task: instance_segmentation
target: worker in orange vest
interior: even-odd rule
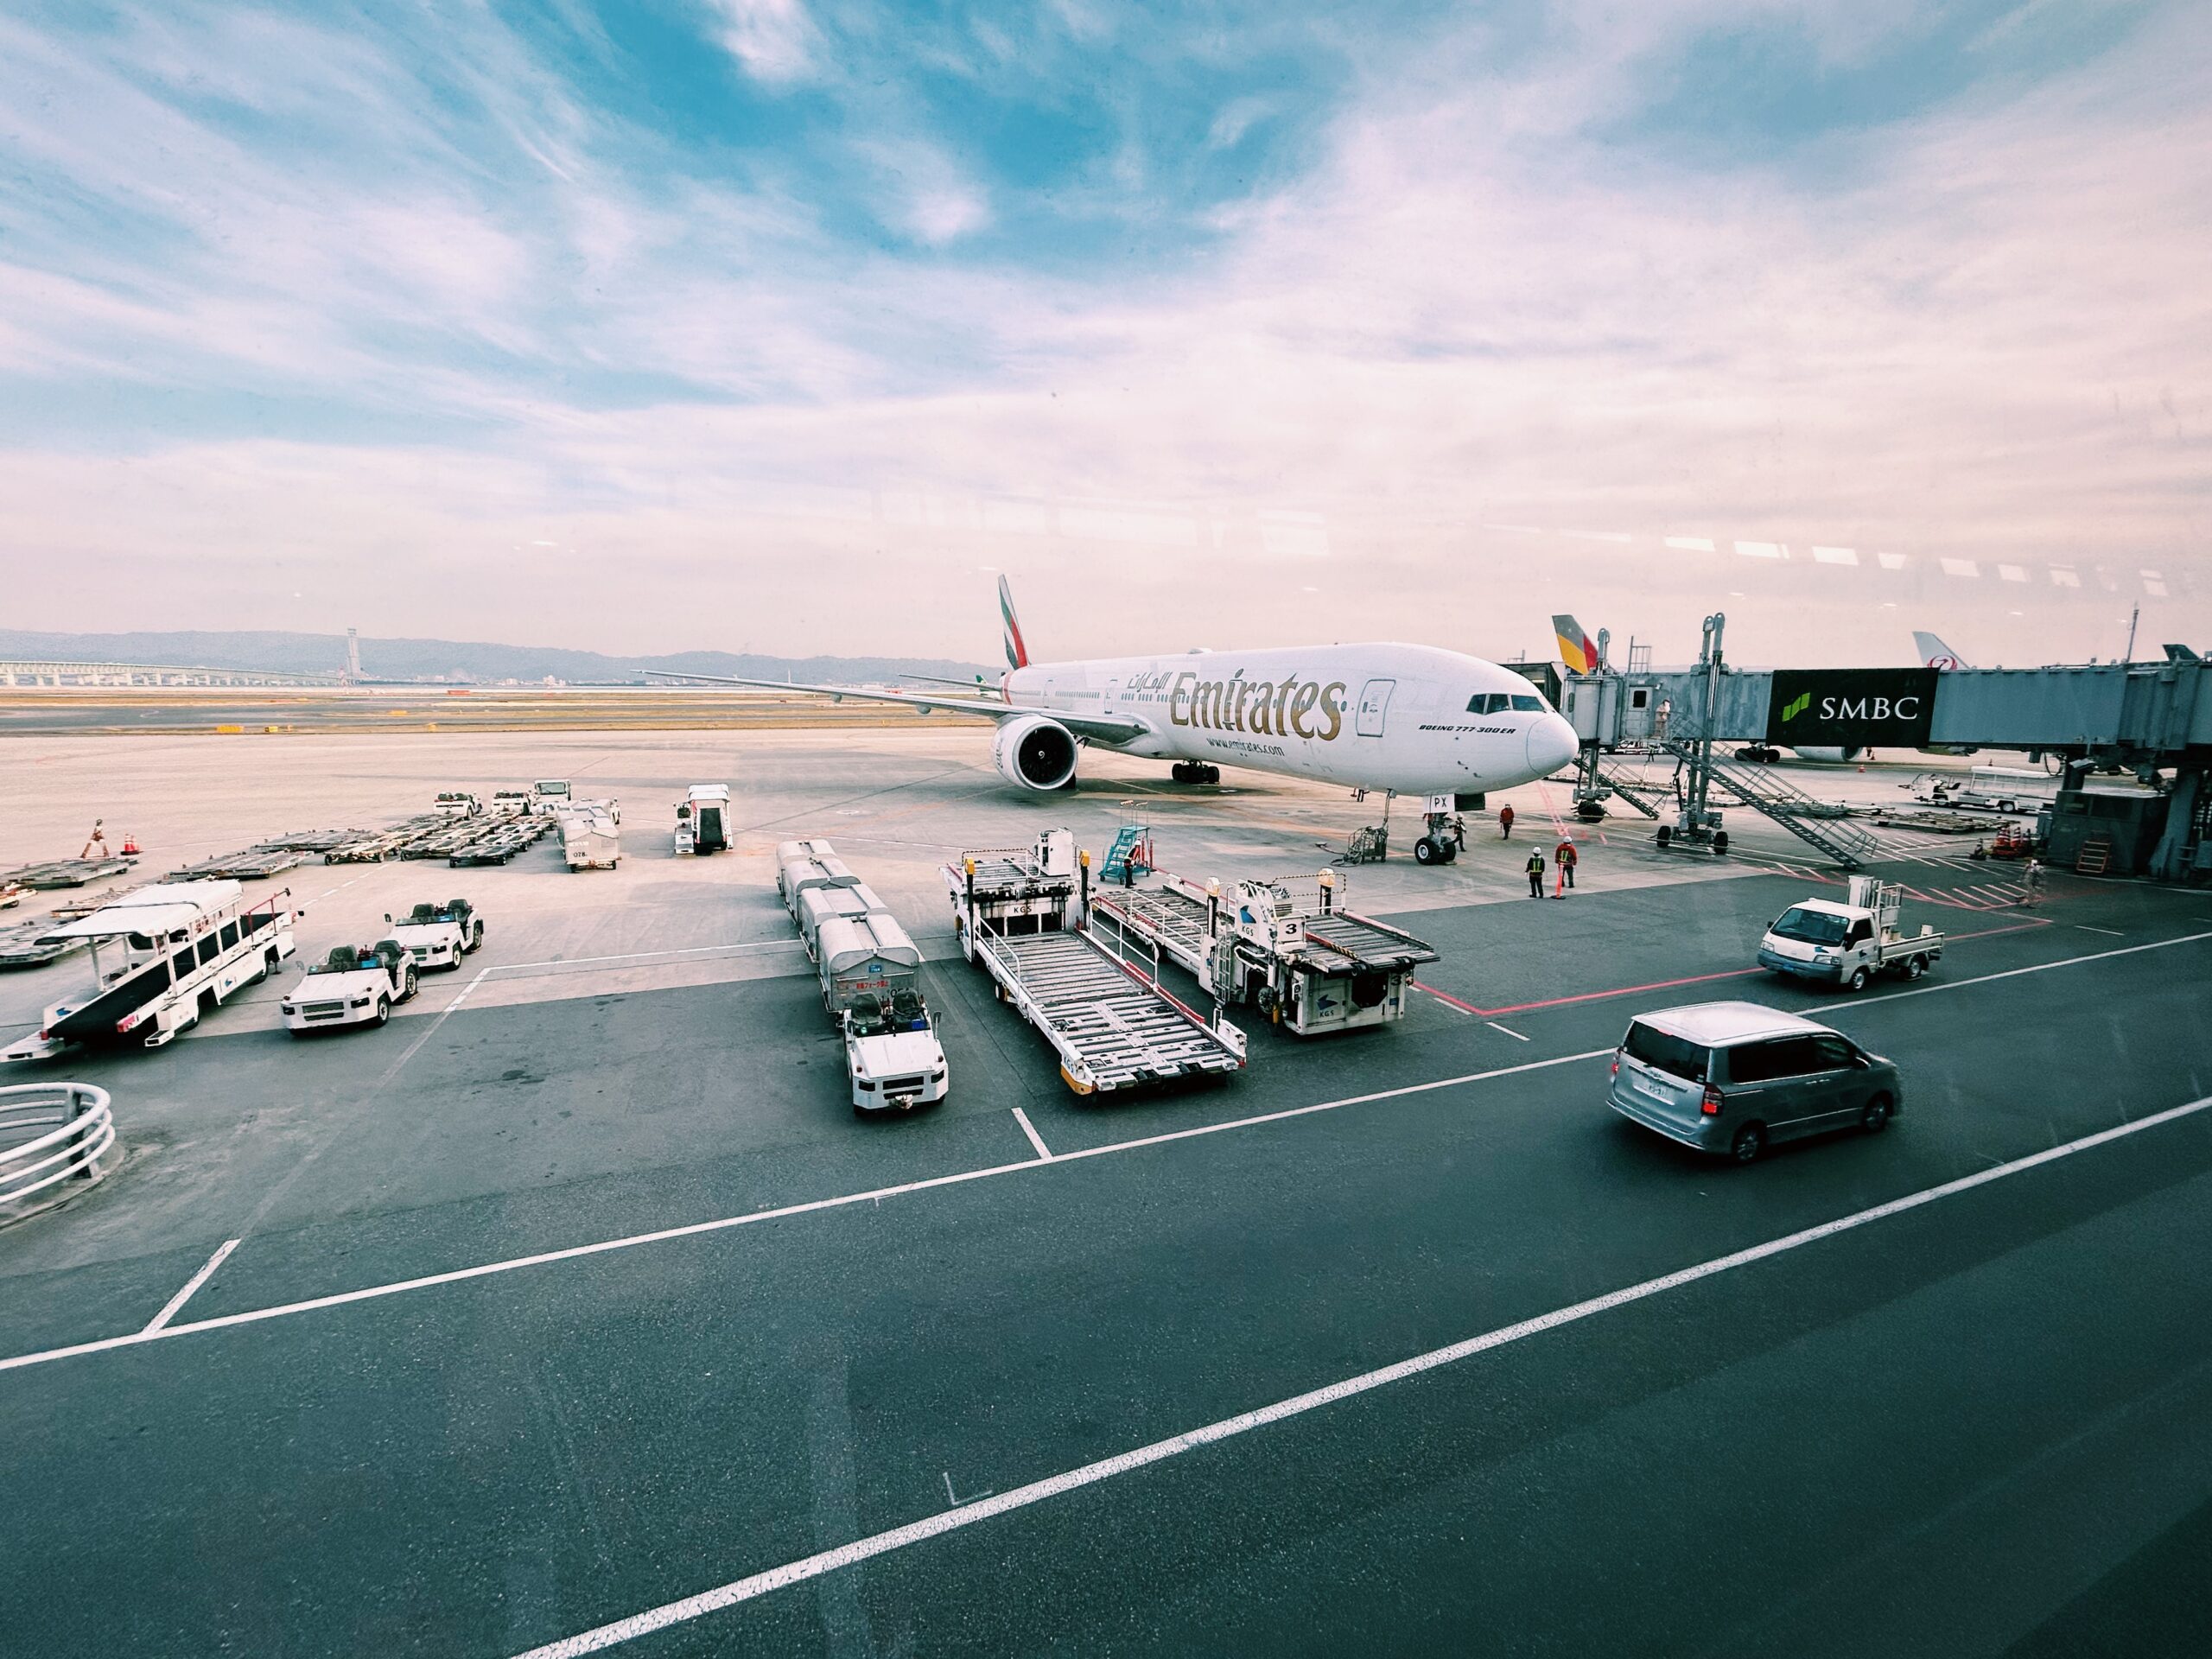
[[[1575,885],[1575,872],[1579,861],[1579,852],[1571,837],[1563,836],[1554,849],[1554,859],[1564,889],[1573,889]]]

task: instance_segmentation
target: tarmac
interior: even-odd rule
[[[1640,818],[1582,826],[1578,890],[1563,902],[1524,896],[1527,837],[1554,840],[1560,785],[1516,791],[1514,838],[1485,817],[1458,864],[1345,870],[1346,899],[1440,948],[1399,1026],[1301,1043],[1239,1011],[1251,1063],[1224,1084],[1083,1099],[952,943],[938,864],[1065,823],[1099,852],[1121,823],[1149,823],[1162,866],[1194,877],[1310,874],[1382,804],[1240,772],[1217,789],[1172,786],[1149,765],[1088,753],[1079,789],[1040,800],[998,779],[981,732],[923,726],[820,731],[11,738],[0,844],[27,859],[73,854],[95,815],[148,848],[141,878],[283,830],[397,818],[435,792],[562,777],[623,803],[622,867],[570,874],[545,842],[503,868],[310,865],[289,873],[302,957],[378,931],[385,910],[461,893],[487,918],[488,944],[377,1031],[289,1039],[275,1019],[291,969],[160,1052],[89,1055],[40,1069],[110,1089],[127,1155],[67,1206],[0,1229],[0,1429],[16,1499],[0,1513],[0,1630],[24,1653],[856,1654],[1423,1651],[2035,1655],[2212,1649],[2212,895],[2053,874],[2044,904],[1943,837],[1891,834],[1881,869],[1951,941],[1935,974],[1848,998],[1751,971],[1764,922],[1837,874],[1772,826],[1731,821],[1732,855],[1657,852]],[[1901,1065],[1907,1098],[1888,1132],[1788,1146],[1744,1170],[1700,1160],[1605,1109],[1606,1057],[1637,1011],[1735,995],[1816,1014]],[[775,841],[830,837],[921,941],[953,1078],[944,1105],[888,1122],[852,1116],[840,1054],[772,885]],[[734,785],[738,849],[711,860],[672,855],[673,803],[701,781]],[[82,957],[0,979],[0,1040],[13,1040],[82,972]],[[1915,766],[1789,770],[1821,793],[1890,802]],[[167,1322],[147,1328],[229,1241],[238,1241]]]

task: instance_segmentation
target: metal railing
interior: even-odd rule
[[[97,1179],[101,1173],[98,1160],[113,1146],[116,1137],[108,1093],[97,1086],[64,1081],[0,1088],[0,1206],[10,1205],[71,1179]]]

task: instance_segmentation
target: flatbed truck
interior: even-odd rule
[[[1853,876],[1843,903],[1814,897],[1798,901],[1769,926],[1757,952],[1759,965],[1779,974],[1861,991],[1877,975],[1890,974],[1916,981],[1942,958],[1945,940],[1931,925],[1923,924],[1917,934],[1905,934],[1897,924],[1902,888],[1870,876]]]

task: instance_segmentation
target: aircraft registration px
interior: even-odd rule
[[[1082,745],[1093,744],[1133,756],[1171,760],[1177,782],[1217,782],[1222,764],[1393,794],[1435,798],[1504,789],[1551,775],[1576,757],[1574,730],[1528,678],[1491,661],[1431,646],[1385,643],[1221,652],[1032,664],[1002,575],[999,585],[1007,664],[995,697],[657,671],[656,677],[874,700],[976,715],[996,722],[993,761],[1007,781],[1030,791],[1052,791],[1073,782]]]

